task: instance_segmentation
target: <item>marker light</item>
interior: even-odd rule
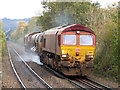
[[[81,33],[79,32],[81,31],[77,31],[77,34]]]
[[[69,58],[69,54],[64,54],[63,53],[62,58]]]
[[[62,50],[62,53],[64,53],[64,50]]]

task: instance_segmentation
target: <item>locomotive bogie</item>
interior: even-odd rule
[[[35,47],[35,41],[34,43],[35,39],[35,35],[41,32],[31,32],[33,33],[28,33],[30,34],[25,35],[24,40],[25,51],[30,51],[30,50],[34,45]]]

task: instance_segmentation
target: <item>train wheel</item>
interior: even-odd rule
[[[45,65],[46,62],[45,61],[46,53],[44,51],[42,57],[43,55],[42,60],[42,61]]]
[[[53,69],[54,67],[54,60],[52,58],[52,65],[51,65]]]
[[[57,67],[55,59],[53,59],[53,67],[56,71],[58,69],[55,67]]]
[[[55,66],[55,70],[57,71],[58,70],[58,66],[57,65],[58,65],[56,61],[54,62],[56,63]]]
[[[45,59],[47,65],[49,65],[49,59],[47,55]]]

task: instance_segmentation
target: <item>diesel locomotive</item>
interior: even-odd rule
[[[31,33],[25,36],[24,40],[26,49],[29,49],[35,45],[36,51],[40,56],[41,57],[40,61],[54,69],[59,72],[65,74],[63,75],[72,76],[88,76],[91,71],[93,67],[94,63],[95,51],[96,39],[95,34],[92,30],[88,28],[83,25],[79,24],[75,24],[71,25],[66,25],[57,27],[47,30],[43,32],[37,32]]]

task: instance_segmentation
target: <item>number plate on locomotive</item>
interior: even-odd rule
[[[78,48],[75,49],[76,52],[80,52],[80,49]]]

